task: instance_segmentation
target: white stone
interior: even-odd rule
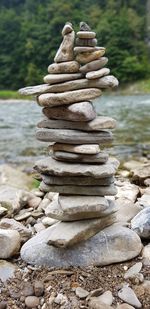
[[[44,82],[49,84],[52,85],[50,84],[55,84],[67,81],[74,80],[82,78],[83,75],[80,73],[69,73],[71,74],[67,73],[69,74],[65,73],[67,74],[63,73],[65,74],[49,74],[44,77]]]
[[[11,257],[15,255],[18,251],[20,247],[20,236],[18,231],[14,230],[6,229],[8,230],[2,229],[0,229],[0,259],[6,259]]]
[[[75,291],[76,295],[77,296],[81,299],[82,299],[86,298],[89,294],[90,293],[81,287],[77,287]]]
[[[142,263],[140,262],[137,263],[133,265],[133,266],[128,269],[124,276],[124,279],[127,279],[132,277],[136,275],[141,271],[142,267]]]
[[[22,243],[26,242],[31,236],[31,231],[21,223],[16,221],[16,220],[8,218],[3,218],[0,222],[0,229],[6,229],[15,230],[19,232],[21,240]]]
[[[88,145],[84,144],[85,145],[81,144],[82,145],[65,144],[55,143],[52,147],[54,151],[58,151],[59,150],[65,151],[73,153],[84,154],[90,154],[88,155],[96,154],[100,152],[100,148],[98,144],[86,144]]]
[[[150,207],[146,207],[137,214],[131,221],[131,228],[142,238],[148,238],[149,240],[150,234]]]
[[[123,287],[118,293],[118,297],[129,304],[135,307],[136,308],[141,308],[142,306],[133,290],[129,287]]]
[[[150,266],[150,242],[148,245],[144,246],[144,247],[142,251],[142,256],[144,265],[146,265]]]

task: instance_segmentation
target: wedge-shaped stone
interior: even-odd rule
[[[54,85],[44,84],[36,86],[32,86],[20,89],[19,92],[22,95],[39,95],[45,93],[54,93],[52,92],[59,93],[65,91],[77,90],[79,89],[96,87],[97,88],[103,89],[108,88],[112,88],[117,87],[119,83],[117,79],[112,75],[107,75],[109,76],[105,76],[99,79],[93,80],[81,79],[67,82]]]
[[[66,105],[55,107],[50,107],[52,108],[47,107],[43,108],[42,112],[43,112],[44,115],[51,119],[55,119],[79,122],[80,121],[83,123],[94,119],[96,116],[96,112],[92,103],[90,102],[78,102],[80,103],[69,104],[71,105]],[[59,126],[60,121],[58,122],[57,120],[57,125]]]
[[[83,73],[87,73],[93,71],[99,70],[100,69],[107,64],[108,60],[108,58],[106,57],[101,57],[100,59],[92,61],[86,64],[85,65],[80,67],[79,71]]]
[[[54,59],[55,62],[58,63],[63,62],[70,61],[74,60],[73,47],[74,49],[75,32],[73,31],[64,35],[63,40],[58,50]]]
[[[82,241],[84,241],[90,238],[98,232],[102,230],[104,228],[114,223],[115,221],[115,216],[113,215],[109,215],[109,216],[97,219],[93,219],[81,221],[69,222],[59,222],[52,226],[51,229],[51,233],[47,239],[47,243],[48,245],[52,245],[56,247],[65,248],[77,244]]]
[[[110,73],[110,69],[106,68],[101,68],[103,69],[100,69],[96,71],[92,71],[87,73],[86,76],[87,79],[95,79],[100,78],[109,74]]]
[[[45,214],[50,217],[55,219],[55,218],[61,221],[72,221],[81,220],[104,217],[111,214],[116,212],[116,208],[114,202],[109,200],[107,200],[103,197],[95,196],[71,196],[65,196],[59,195],[58,200],[52,200],[45,210]]]
[[[112,184],[108,186],[84,186],[66,185],[47,185],[42,181],[39,188],[43,192],[57,192],[61,194],[82,195],[87,195],[108,196],[112,196],[117,194],[117,190],[114,184]]]
[[[79,63],[76,61],[67,61],[69,62],[55,63],[54,63],[48,66],[48,72],[51,74],[70,73],[75,73],[79,71],[79,67],[80,67]]]
[[[71,185],[82,186],[80,185],[87,186],[95,186],[93,185],[100,186],[107,186],[113,183],[114,182],[114,178],[111,176],[112,177],[100,178],[99,179],[95,178],[86,176],[85,177],[83,176],[77,177],[79,176],[73,177],[74,176],[66,177],[60,176],[62,177],[55,176],[51,176],[42,174],[41,177],[45,184],[50,185]]]
[[[73,153],[82,154],[98,154],[100,152],[100,148],[98,144],[76,145],[56,143],[52,146],[52,148],[54,151],[58,151],[60,150]]]
[[[76,34],[78,38],[85,39],[92,39],[96,37],[96,33],[91,31],[78,31],[80,32],[76,32],[78,33]]]
[[[93,155],[77,154],[68,152],[58,151],[54,151],[52,157],[53,155],[53,158],[60,161],[69,162],[87,163],[97,163],[101,164],[102,163],[106,163],[108,159],[108,154],[104,152],[100,152],[99,154]]]
[[[67,22],[64,26],[62,30],[62,36],[65,37],[63,36],[73,31],[72,24],[69,22]]]
[[[64,163],[54,160],[52,157],[48,157],[41,160],[37,161],[34,167],[36,171],[42,174],[52,175],[59,176],[87,176],[97,178],[103,178],[113,176],[116,172],[117,169],[119,165],[119,161],[118,160],[113,158],[109,158],[106,164],[99,165],[97,164],[78,164],[74,163],[74,164],[63,162]]]
[[[84,76],[80,73],[65,73],[63,74],[49,74],[44,77],[44,82],[50,84],[55,84],[63,82],[73,80],[80,79]]]
[[[38,101],[39,105],[44,106],[59,106],[68,104],[75,103],[87,100],[90,100],[100,96],[102,92],[101,91],[100,89],[92,88],[87,88],[89,89],[84,89],[72,91],[65,92],[57,94],[58,93],[48,93],[42,94],[38,97]]]
[[[72,121],[66,121],[60,120],[60,121],[49,119],[45,119],[40,122],[39,122],[37,126],[40,128],[59,129],[71,129],[87,131],[100,131],[103,129],[111,129],[115,128],[116,124],[116,121],[113,119],[109,117],[97,116],[94,120],[87,122],[82,123],[84,122],[75,121],[71,122]]]
[[[85,64],[92,61],[96,60],[103,56],[105,53],[105,49],[103,46],[101,49],[93,52],[85,53],[78,54],[76,57],[76,61],[78,61],[80,63]]]

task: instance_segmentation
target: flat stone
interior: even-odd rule
[[[55,143],[52,147],[53,151],[58,151],[60,150],[73,153],[82,154],[89,154],[87,155],[98,154],[100,152],[100,148],[98,144],[89,144],[79,145],[67,144]]]
[[[104,217],[102,218],[78,221],[70,222],[59,222],[49,228],[50,230],[51,228],[51,232],[47,240],[47,243],[56,247],[60,248],[64,248],[69,247],[78,243],[82,241],[84,241],[91,237],[104,228],[114,223],[115,219],[115,215],[109,215],[111,216]]]
[[[138,274],[139,274],[140,270],[141,272],[142,267],[142,263],[141,262],[137,262],[139,263],[136,263],[131,267],[128,269],[124,276],[124,279],[132,278],[134,276]]]
[[[62,194],[66,194],[85,195],[94,195],[103,196],[107,195],[108,196],[115,195],[117,194],[117,190],[113,183],[112,185],[106,186],[90,186],[92,187],[87,186],[83,186],[67,185],[48,185],[46,184],[42,181],[40,185],[40,190],[44,192],[58,192]]]
[[[0,185],[0,205],[6,209],[7,209],[9,214],[11,214],[18,211],[21,207],[21,199],[22,193],[23,191],[17,188],[6,185],[2,185],[1,187]]]
[[[47,157],[43,159],[36,162],[34,168],[36,171],[42,174],[52,175],[57,176],[87,176],[95,178],[102,178],[109,177],[114,175],[119,165],[119,161],[115,159],[109,159],[106,164],[99,165],[95,164],[90,165],[88,164],[78,164],[74,163],[74,164],[63,162],[64,163],[55,160],[50,157]]]
[[[82,73],[89,73],[87,72],[95,71],[100,69],[107,64],[108,60],[108,58],[106,57],[101,57],[100,59],[92,61],[86,64],[85,65],[80,67],[79,71]]]
[[[40,85],[27,87],[23,88],[20,89],[19,92],[21,95],[38,95],[48,93],[59,93],[65,91],[69,91],[81,89],[86,88],[90,88],[94,87],[102,89],[112,88],[117,87],[119,83],[117,79],[112,75],[110,75],[94,80],[87,80],[86,78],[70,81],[62,83],[55,85],[44,84]],[[97,61],[99,61],[104,58],[101,58]]]
[[[80,31],[76,33],[77,37],[81,39],[92,39],[96,37],[96,33],[91,31]]]
[[[113,141],[113,137],[112,133],[106,130],[91,132],[86,132],[78,130],[73,130],[65,129],[61,130],[57,129],[37,128],[36,136],[37,140],[43,141],[46,142],[68,143],[69,144],[91,144],[95,143],[102,144],[109,144]]]
[[[50,217],[62,221],[71,221],[87,219],[100,218],[110,215],[116,212],[116,207],[113,201],[107,199],[103,197],[95,196],[78,196],[80,195],[73,196],[69,196],[59,195],[56,199],[56,196],[49,204],[45,210],[45,214]]]
[[[89,294],[90,293],[81,287],[77,287],[75,291],[76,295],[77,296],[81,299],[85,299]]]
[[[93,120],[96,116],[96,112],[92,103],[90,102],[81,102],[77,103],[71,104],[67,106],[52,107],[52,108],[47,107],[43,108],[42,112],[49,118],[69,121],[82,122],[87,122]],[[60,122],[57,121],[58,125],[57,123],[58,127]],[[44,122],[46,121],[45,119]]]
[[[80,67],[79,63],[76,61],[67,61],[69,62],[55,63],[54,63],[48,66],[48,71],[50,74],[71,73],[75,73],[79,71],[79,67]]]
[[[22,221],[30,217],[31,216],[31,212],[27,210],[23,209],[13,218],[18,221]]]
[[[116,215],[117,219],[117,222],[129,222],[143,209],[137,204],[133,204],[135,203],[125,197],[121,197],[117,199],[116,200],[116,205],[118,210]]]
[[[50,226],[52,226],[54,224],[58,222],[58,220],[48,217],[45,217],[42,221],[43,225],[47,227]]]
[[[63,62],[70,61],[74,60],[73,47],[74,49],[75,32],[73,31],[70,32],[64,35],[63,40],[58,50],[54,59],[55,62],[58,63]],[[62,31],[64,30],[65,32],[64,28]]]
[[[100,301],[102,300],[99,300],[99,297],[92,297],[90,300],[88,305],[90,306],[87,308],[92,309],[113,309],[113,307],[106,304]]]
[[[136,308],[125,303],[123,304],[121,304],[117,306],[117,309],[134,309]]]
[[[137,204],[139,204],[142,208],[149,207],[150,207],[150,192],[146,192],[142,195],[143,196],[137,199],[138,200]]]
[[[128,287],[123,287],[118,293],[118,297],[129,304],[135,307],[136,308],[141,308],[142,306],[133,290],[130,287],[126,286]]]
[[[97,47],[96,45],[96,47],[84,46],[77,46],[75,47],[74,48],[74,53],[77,54],[87,52],[93,52],[93,51],[101,49],[101,47]]]
[[[19,231],[9,229],[5,230],[6,229],[0,229],[0,249],[1,247],[0,254],[0,259],[6,259],[11,257],[15,255],[18,251],[20,247],[20,236],[18,232]]]
[[[30,264],[42,266],[53,267],[57,267],[82,266],[94,265],[98,266],[102,266],[120,262],[127,261],[135,257],[141,252],[142,246],[140,239],[136,233],[129,229],[115,224],[105,229],[86,241],[72,247],[63,249],[64,248],[56,248],[47,244],[48,239],[51,234],[51,227],[39,233],[31,239],[24,244],[21,250],[21,256],[23,260]]]
[[[105,49],[103,46],[101,49],[93,52],[85,53],[78,54],[76,57],[76,61],[78,61],[80,63],[85,64],[92,61],[97,60],[105,54]]]
[[[71,23],[69,22],[67,22],[64,26],[62,30],[62,35],[63,37],[67,34],[73,31],[73,28]]]
[[[150,234],[150,207],[147,207],[139,212],[131,221],[131,228],[142,238],[148,238],[149,240]]]
[[[80,46],[86,46],[95,47],[97,44],[97,39],[96,38],[90,39],[84,39],[76,38],[75,43],[75,45]]]
[[[96,79],[104,76],[109,75],[110,71],[111,70],[107,68],[103,68],[101,69],[100,69],[96,71],[92,71],[87,73],[86,76],[87,79]]]
[[[68,121],[62,121],[52,120],[45,119],[40,122],[39,122],[37,126],[40,128],[60,129],[71,129],[87,131],[100,131],[103,129],[111,129],[115,128],[116,124],[116,121],[113,119],[109,117],[97,116],[99,117],[97,117],[91,121],[87,121],[83,123],[83,121],[72,121],[74,122]],[[80,104],[82,104],[81,102]],[[50,112],[49,110],[48,112]],[[77,117],[76,118],[77,120]]]
[[[13,278],[15,276],[15,272],[17,269],[17,267],[13,264],[4,260],[0,260],[0,279],[2,282],[6,282],[9,279]]]
[[[123,198],[128,200],[129,202],[129,200],[133,202],[135,202],[139,193],[139,187],[133,184],[132,184],[128,181],[124,181],[124,183],[123,181],[119,187],[118,185],[118,189],[117,198]]]
[[[73,177],[66,177],[60,176],[62,177],[54,176],[49,176],[42,174],[41,177],[45,184],[52,185],[71,185],[75,185],[82,186],[80,185],[86,186],[90,186],[97,185],[106,186],[111,184],[114,182],[114,178],[113,177],[99,178],[97,179],[92,177],[84,176],[86,177],[82,176],[78,177],[79,176]]]
[[[113,297],[112,292],[108,290],[109,291],[106,291],[101,295],[97,297],[97,300],[107,305],[111,306],[113,302]]]
[[[17,220],[7,218],[3,218],[0,222],[0,229],[9,229],[18,231],[20,235],[21,241],[23,243],[27,241],[31,236],[31,230],[30,230],[21,223],[16,221]]]
[[[77,154],[68,152],[60,151],[55,151],[52,155],[53,158],[57,160],[67,162],[90,163],[106,163],[108,159],[108,154],[104,152],[100,152],[99,154],[93,155]]]
[[[144,246],[143,250],[142,251],[142,256],[144,265],[150,266],[150,242],[148,245]]]
[[[50,84],[55,84],[67,81],[74,80],[82,78],[83,75],[80,73],[69,73],[71,74],[67,73],[66,74],[60,73],[62,74],[49,74],[44,77],[44,82]]]
[[[38,98],[38,104],[42,106],[59,106],[68,104],[75,103],[87,100],[90,100],[100,96],[102,92],[101,91],[100,89],[94,88],[87,88],[89,89],[84,89],[71,91],[60,93],[49,93],[41,94]]]

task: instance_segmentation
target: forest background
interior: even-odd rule
[[[86,21],[91,27],[97,33],[98,45],[106,47],[109,60],[109,66],[111,69],[111,74],[113,74],[124,84],[140,80],[148,79],[150,75],[150,40],[149,36],[150,16],[150,1],[141,0],[71,0],[0,0],[0,89],[17,89],[23,86],[34,85],[42,82],[42,79],[46,72],[48,65],[53,62],[53,58],[60,43],[61,39],[61,29],[66,21],[72,22],[76,31],[79,30],[79,21]]]

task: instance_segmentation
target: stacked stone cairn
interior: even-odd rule
[[[66,23],[62,31],[63,39],[54,59],[54,63],[48,66],[48,74],[44,78],[45,84],[21,89],[20,93],[26,95],[37,95],[37,102],[41,106],[45,118],[39,123],[36,135],[37,139],[49,143],[49,156],[37,162],[34,168],[39,173],[42,180],[40,186],[40,190],[48,197],[49,203],[45,210],[46,215],[59,220],[58,222],[49,228],[49,236],[47,240],[48,244],[58,248],[68,248],[90,238],[106,227],[112,225],[115,221],[115,216],[116,208],[113,199],[108,197],[116,195],[116,189],[114,183],[114,175],[120,163],[115,158],[109,158],[107,152],[101,149],[107,144],[108,146],[113,140],[112,134],[108,129],[114,129],[116,124],[115,120],[109,117],[97,116],[93,104],[91,100],[100,97],[102,93],[101,89],[114,87],[118,86],[118,80],[113,76],[109,75],[110,70],[104,67],[109,60],[104,56],[106,48],[97,46],[96,35],[85,22],[80,22],[80,30],[75,37],[75,33],[70,23]]]

